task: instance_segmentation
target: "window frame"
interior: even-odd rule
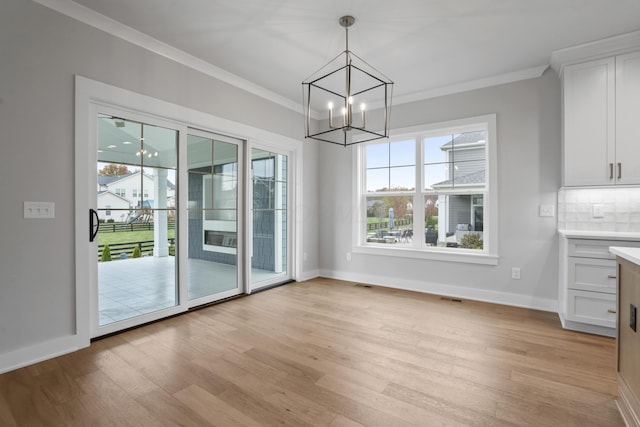
[[[393,142],[405,139],[415,139],[416,185],[414,191],[390,191],[382,193],[366,193],[366,147],[376,142],[358,144],[353,157],[354,165],[355,200],[352,245],[352,252],[358,253],[398,257],[494,265],[498,265],[498,240],[497,137],[496,114],[490,114],[479,116],[427,124],[394,130],[388,142]],[[451,133],[473,132],[471,131],[487,130],[485,189],[481,191],[467,190],[463,194],[483,195],[483,234],[484,246],[482,250],[472,249],[418,246],[408,247],[395,247],[391,245],[371,244],[366,241],[367,207],[367,198],[381,196],[413,196],[413,214],[420,213],[415,218],[414,236],[424,234],[424,216],[425,196],[434,193],[424,189],[424,160],[423,147],[425,138]],[[440,194],[460,194],[462,191],[441,191]]]

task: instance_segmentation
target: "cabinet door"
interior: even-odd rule
[[[617,289],[616,272],[616,261],[607,259],[595,259],[587,258],[569,257],[568,285],[569,289],[574,289],[598,292],[603,293],[615,294]]]
[[[615,175],[614,143],[615,137],[615,90],[615,59],[610,58],[565,67],[563,80],[564,90],[564,148],[563,157],[564,186],[601,185],[613,184]]]
[[[616,328],[617,317],[616,313],[617,309],[616,295],[578,290],[569,289],[568,294],[568,308],[567,319],[572,321],[612,328]]]
[[[640,184],[640,52],[630,54],[623,55],[616,58],[616,170],[617,184]]]

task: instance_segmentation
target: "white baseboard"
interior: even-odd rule
[[[302,272],[302,274],[295,280],[299,282],[309,280],[319,277],[320,277],[320,270],[316,269],[317,270],[313,270]]]
[[[320,270],[320,276],[330,278],[393,288],[458,298],[492,303],[538,310],[558,313],[558,301],[553,299],[481,289],[422,281],[416,281],[393,278],[389,278],[329,270]]]
[[[81,349],[90,345],[89,339],[85,342],[76,335],[72,335],[52,340],[0,354],[0,374],[17,369],[62,355]]]

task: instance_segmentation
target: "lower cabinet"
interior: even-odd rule
[[[614,255],[609,252],[609,246],[640,246],[640,242],[630,241],[566,238],[561,240],[560,263],[559,314],[564,328],[590,333],[615,337],[616,333],[617,313],[617,265]]]
[[[583,323],[589,325],[596,325],[609,328],[616,329],[616,294],[605,294],[589,291],[570,289],[568,291],[568,302],[567,319],[571,321]]]

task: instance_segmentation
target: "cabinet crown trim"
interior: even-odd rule
[[[616,36],[562,49],[556,50],[551,53],[550,65],[561,77],[565,66],[572,64],[614,56],[640,50],[640,30]]]

